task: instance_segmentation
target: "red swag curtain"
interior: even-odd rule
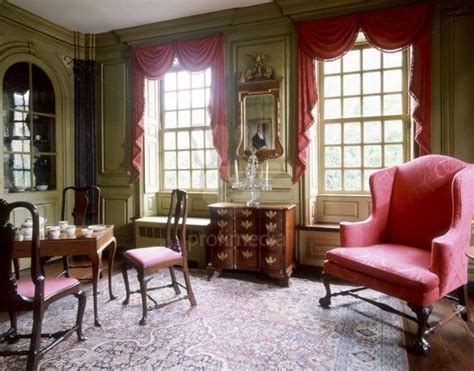
[[[201,71],[209,67],[212,71],[210,102],[208,107],[211,120],[210,124],[213,136],[213,143],[219,157],[219,174],[223,179],[228,180],[227,134],[225,116],[224,83],[224,56],[223,52],[224,42],[223,34],[214,36],[191,40],[177,41],[155,46],[133,47],[133,114],[134,134],[133,157],[132,162],[136,179],[140,176],[142,165],[143,140],[144,130],[144,114],[145,100],[144,93],[145,83],[144,79],[160,79],[172,67],[174,56],[178,58],[180,65],[186,69],[194,72]]]
[[[311,112],[318,100],[315,72],[314,59],[322,61],[334,60],[342,56],[351,49],[357,37],[357,33],[362,30],[371,45],[383,51],[397,51],[411,46],[413,51],[410,72],[409,92],[414,102],[412,115],[416,126],[415,139],[419,147],[420,156],[431,152],[431,49],[432,9],[428,1],[414,5],[404,6],[318,20],[299,22],[297,26],[298,47],[297,56],[297,152],[295,167],[294,182],[298,181],[306,169],[307,149],[310,139],[307,132],[313,123],[313,118]]]

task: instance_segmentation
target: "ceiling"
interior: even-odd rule
[[[8,0],[8,2],[70,30],[86,33],[98,33],[140,25],[222,10],[249,6],[272,2],[272,0]]]

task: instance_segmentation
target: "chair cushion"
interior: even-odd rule
[[[129,250],[124,253],[124,257],[129,259],[134,264],[141,267],[146,268],[159,265],[171,265],[180,264],[182,261],[182,255],[178,253],[173,250],[163,246],[153,246],[155,247],[150,247],[134,249]]]
[[[44,294],[45,300],[49,299],[52,296],[64,290],[72,287],[80,283],[76,278],[73,278],[58,277],[60,278],[45,278]],[[34,298],[35,290],[35,286],[30,278],[20,278],[17,282],[18,293],[23,296],[27,298],[32,300]]]
[[[336,248],[327,252],[327,259],[331,262],[343,267],[356,271],[392,284],[405,287],[420,292],[428,292],[439,285],[439,279],[437,275],[430,271],[431,257],[431,253],[425,250],[408,246],[391,244],[381,244],[365,247]]]

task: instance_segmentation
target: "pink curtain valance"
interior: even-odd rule
[[[169,71],[173,64],[174,56],[178,58],[180,65],[186,69],[194,72],[201,71],[210,67],[212,72],[210,100],[209,107],[210,122],[213,138],[213,143],[219,158],[219,174],[224,180],[228,180],[228,144],[225,115],[224,64],[224,35],[215,35],[208,37],[191,40],[184,40],[153,46],[133,47],[133,110],[134,138],[132,163],[134,170],[135,179],[138,179],[142,169],[145,97],[144,93],[145,79],[161,79]]]
[[[308,135],[308,130],[314,122],[311,112],[318,100],[314,60],[327,61],[339,58],[351,49],[357,37],[357,33],[362,30],[371,45],[383,51],[394,52],[411,46],[413,51],[410,72],[409,92],[413,100],[413,109],[412,116],[415,123],[415,140],[419,147],[420,156],[431,152],[431,50],[432,8],[428,1],[414,5],[402,6],[372,11],[356,14],[302,22],[297,23],[298,48],[297,53],[297,153],[295,164],[294,182],[298,181],[306,170],[307,158],[307,148],[310,142]]]

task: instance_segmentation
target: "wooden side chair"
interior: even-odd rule
[[[23,338],[31,338],[29,350],[0,350],[0,356],[28,356],[26,370],[37,370],[39,362],[47,351],[68,337],[75,331],[80,341],[86,340],[82,333],[82,324],[86,303],[86,298],[78,280],[71,278],[45,278],[40,269],[39,213],[34,205],[26,202],[16,202],[9,204],[4,200],[0,200],[0,298],[0,312],[9,312],[11,327],[6,333],[0,335],[0,342],[14,343]],[[12,264],[15,233],[15,229],[9,222],[11,211],[17,208],[25,208],[31,213],[33,220],[33,232],[31,244],[31,277],[27,277],[16,279],[11,268]],[[75,325],[68,329],[54,333],[46,334],[41,333],[44,314],[49,305],[68,295],[73,295],[78,298],[79,303],[77,316]],[[33,311],[33,325],[31,334],[17,334],[17,313],[21,311]],[[46,337],[54,339],[48,345],[41,349],[41,337]]]
[[[88,186],[80,187],[70,186],[63,189],[62,197],[61,220],[67,220],[66,214],[67,198],[68,193],[74,192],[74,203],[73,210],[71,214],[75,225],[95,224],[100,224],[101,220],[100,205],[100,188],[96,186]],[[69,270],[76,268],[85,268],[92,267],[89,265],[72,265],[69,257],[65,256],[63,259],[63,275],[69,278]]]
[[[170,207],[167,222],[167,231],[166,246],[156,246],[129,250],[124,253],[123,258],[122,270],[126,291],[126,298],[123,303],[124,305],[129,304],[130,293],[141,293],[143,314],[139,325],[145,325],[147,316],[147,291],[169,287],[173,287],[177,296],[181,293],[179,286],[186,289],[188,295],[163,303],[159,304],[150,297],[155,304],[157,308],[170,304],[178,300],[185,299],[189,299],[191,305],[195,307],[196,301],[192,289],[189,275],[186,244],[187,192],[177,189],[172,191]],[[171,279],[171,284],[158,287],[147,288],[147,285],[154,273],[163,268],[169,268]],[[130,290],[127,270],[131,268],[136,269],[138,280],[141,288],[132,292]],[[181,266],[183,271],[185,286],[177,281],[174,269],[175,266]]]

